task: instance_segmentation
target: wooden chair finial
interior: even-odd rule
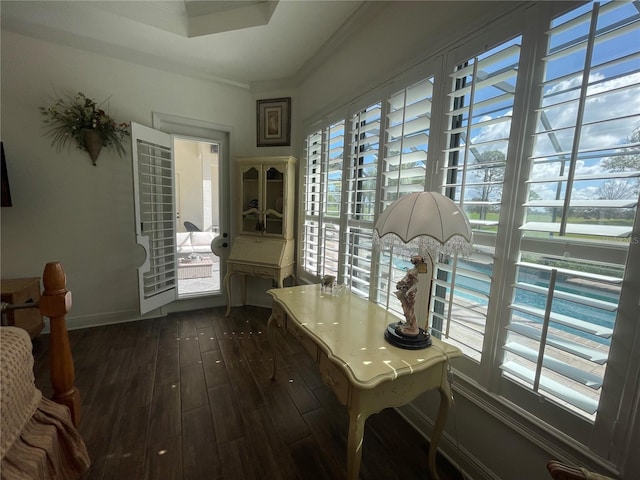
[[[43,274],[44,291],[40,299],[40,310],[42,314],[50,319],[50,372],[51,382],[54,390],[53,401],[69,407],[74,425],[78,426],[81,413],[81,407],[79,391],[75,386],[75,372],[66,325],[65,316],[72,306],[71,292],[66,289],[66,276],[61,264],[57,262],[49,262],[45,267]]]
[[[43,282],[45,293],[48,291],[50,295],[58,293],[62,291],[66,291],[66,275],[60,262],[50,262],[45,265],[43,276]]]

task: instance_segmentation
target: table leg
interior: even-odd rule
[[[277,318],[277,313],[274,307],[270,316],[268,320],[267,327],[268,338],[272,353],[272,369],[271,380],[275,380],[276,372],[276,350],[275,333],[275,329],[278,325]]]
[[[447,370],[448,364],[443,364],[443,368],[441,384],[438,388],[440,395],[440,403],[436,420],[432,434],[430,443],[428,463],[429,467],[429,471],[432,479],[437,480],[439,479],[436,468],[437,445],[445,425],[452,395],[450,386],[447,377]]]
[[[227,301],[227,307],[225,315],[227,317],[229,316],[231,308],[231,298],[230,281],[231,273],[232,272],[228,271],[225,276],[224,279],[224,286],[226,291]]]
[[[358,480],[362,454],[364,427],[367,417],[361,412],[351,409],[349,412],[349,426],[347,452],[347,476],[348,480]]]

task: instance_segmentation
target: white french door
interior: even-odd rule
[[[138,278],[140,309],[141,315],[180,299],[205,295],[211,299],[213,305],[223,305],[226,297],[221,279],[226,274],[226,261],[229,250],[229,203],[230,192],[228,179],[229,151],[229,130],[224,126],[167,115],[154,113],[154,126],[160,130],[132,123],[132,143],[136,241],[145,250],[145,260],[138,269]],[[193,265],[179,261],[184,255],[178,255],[177,231],[182,229],[176,225],[177,209],[177,161],[177,140],[186,140],[212,150],[213,161],[202,163],[200,176],[186,168],[182,176],[191,178],[189,188],[194,189],[193,181],[197,177],[201,187],[200,215],[204,215],[201,226],[205,231],[192,233],[200,241],[205,236],[215,233],[208,251],[198,256],[203,264]],[[183,291],[187,282],[188,291],[179,292],[179,278],[196,271],[194,278],[181,278]],[[191,216],[198,209],[193,206],[181,205]],[[211,277],[201,278],[201,270],[211,269]]]
[[[177,273],[175,236],[174,167],[171,135],[132,122],[132,140],[136,235],[136,242],[142,246],[145,251],[145,261],[138,269],[138,277],[140,312],[143,314],[172,302],[177,298]]]

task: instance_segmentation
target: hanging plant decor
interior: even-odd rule
[[[116,123],[101,107],[104,102],[98,104],[80,92],[75,95],[55,99],[53,106],[40,108],[44,124],[49,127],[45,134],[52,138],[51,144],[56,147],[58,151],[75,141],[78,148],[88,152],[94,166],[102,147],[113,147],[121,158],[126,152],[123,143],[125,137],[129,135],[129,123]]]

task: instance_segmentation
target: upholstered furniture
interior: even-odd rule
[[[179,257],[183,258],[193,254],[211,254],[211,243],[218,233],[210,232],[197,232],[193,231],[191,232],[180,232],[176,233],[177,245],[177,252]]]

